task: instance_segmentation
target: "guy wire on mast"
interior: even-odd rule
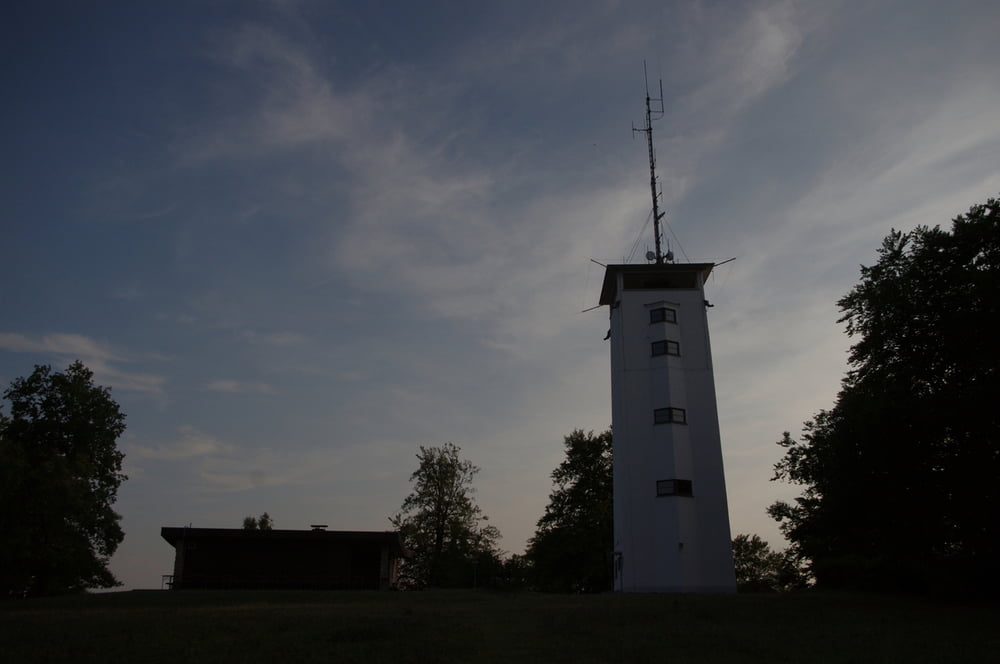
[[[646,113],[645,124],[643,129],[632,127],[633,133],[638,132],[646,133],[647,137],[650,169],[650,184],[653,208],[653,215],[655,250],[655,258],[656,264],[663,264],[664,258],[661,247],[661,234],[660,221],[665,213],[659,211],[656,174],[655,173],[655,154],[653,144],[653,131],[652,126],[653,114],[657,114],[657,120],[664,116],[664,107],[662,85],[662,78],[660,82],[660,98],[651,98],[648,85],[648,76],[646,68],[646,61],[643,62],[646,93]],[[655,111],[651,110],[654,103],[658,104],[659,108]]]

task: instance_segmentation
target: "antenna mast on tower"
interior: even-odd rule
[[[653,144],[653,136],[652,121],[662,118],[664,114],[662,80],[660,80],[660,98],[651,98],[648,85],[648,76],[644,60],[644,73],[646,92],[646,113],[645,124],[643,128],[632,127],[633,132],[643,132],[647,135],[650,172],[650,184],[652,200],[655,247],[655,264],[661,264],[665,261],[661,248],[661,238],[660,221],[665,213],[659,211],[659,195],[657,191],[657,182],[655,172],[655,154]],[[653,103],[660,105],[656,111],[652,110]]]

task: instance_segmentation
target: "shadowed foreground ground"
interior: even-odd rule
[[[726,662],[994,662],[1000,649],[1000,610],[996,606],[938,603],[920,599],[856,595],[819,594],[710,596],[630,595],[569,596],[522,593],[439,591],[422,593],[146,591],[0,603],[0,649],[6,662],[142,661],[147,662],[249,662],[262,661],[403,663],[432,662],[667,662],[671,664]]]

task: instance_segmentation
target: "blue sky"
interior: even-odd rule
[[[280,527],[382,530],[407,493],[418,446],[454,442],[480,468],[477,497],[511,553],[520,553],[544,509],[565,434],[576,428],[603,430],[611,423],[606,309],[580,313],[597,302],[603,262],[623,260],[639,237],[639,256],[651,245],[646,144],[630,127],[643,121],[643,60],[654,84],[662,77],[666,112],[653,128],[671,244],[680,261],[723,261],[707,287],[732,528],[783,544],[764,508],[798,491],[769,481],[780,435],[833,403],[849,347],[835,307],[890,229],[942,223],[1000,191],[1000,76],[995,45],[1000,9],[996,2],[642,2],[362,3],[261,1],[247,2],[8,3],[0,12],[2,177],[0,380],[4,385],[38,365],[84,360],[127,412],[129,429],[121,441],[128,475],[117,504],[127,536],[111,566],[127,587],[156,587],[172,565],[173,549],[158,537],[160,526],[238,527],[244,516],[269,511]]]

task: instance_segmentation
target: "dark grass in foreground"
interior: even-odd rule
[[[994,662],[1000,649],[1000,611],[996,606],[938,603],[920,599],[847,594],[814,594],[711,596],[633,595],[574,596],[477,591],[441,591],[416,593],[184,591],[115,593],[0,603],[0,651],[8,662],[254,662],[258,661],[404,663],[415,662],[694,662]]]

